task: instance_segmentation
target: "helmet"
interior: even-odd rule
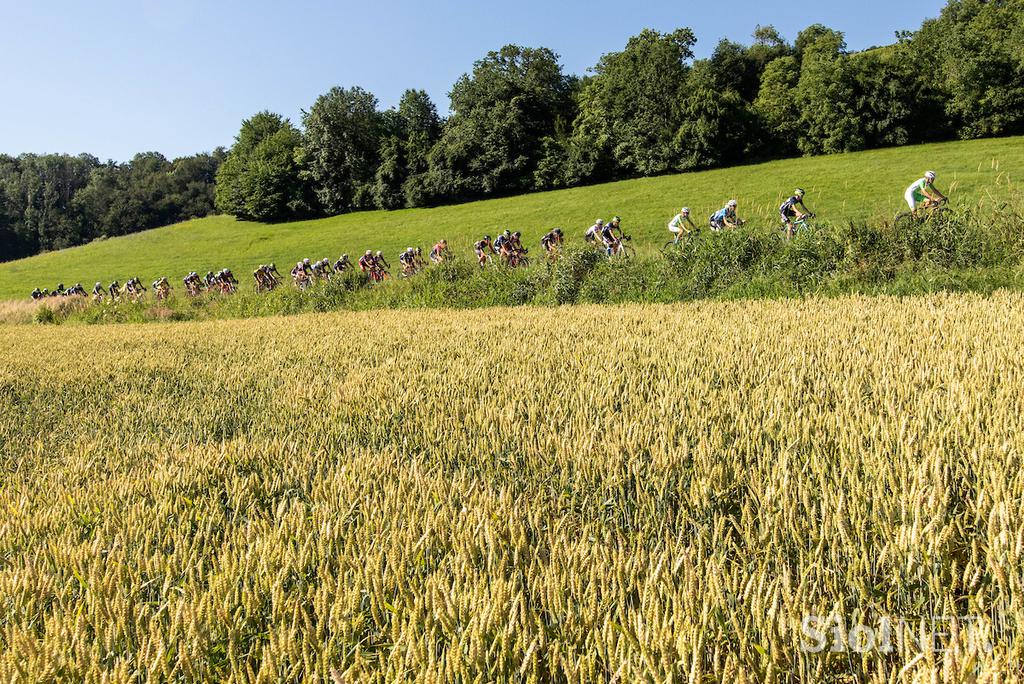
[[[613,223],[616,223],[621,221],[620,217],[618,216],[614,216],[612,220]]]
[[[521,233],[518,231],[517,231],[513,233],[513,237],[517,238],[521,237]]]
[[[935,180],[937,174],[933,171],[927,171],[925,174],[925,178],[931,181]]]
[[[602,225],[604,224],[604,220],[600,218],[599,217],[596,221],[596,225]]]
[[[81,283],[76,283],[75,288],[80,288],[82,287]]]
[[[365,255],[366,256],[372,256],[373,253],[372,250],[366,250]]]
[[[681,213],[685,215],[687,215],[691,212],[690,211],[688,207],[684,207],[681,209]]]
[[[491,238],[490,236],[485,234],[483,237],[483,240],[487,241],[491,240]]]
[[[379,249],[376,253],[376,256],[380,256],[382,255],[382,251],[380,250]]]
[[[800,188],[796,188],[794,192],[794,195],[798,197],[803,197],[805,193],[805,191],[804,190]]]
[[[562,235],[562,229],[560,228],[555,228],[554,231],[554,233],[558,235]]]
[[[309,265],[310,264],[310,260],[309,258],[305,258],[304,257],[303,262],[305,265]]]
[[[341,258],[343,259],[343,260],[348,258],[349,255],[347,253],[343,253]]]
[[[97,281],[95,285],[96,288],[102,287],[102,283],[98,281]]]
[[[274,263],[270,263],[272,264],[269,264],[269,269],[272,270],[276,270],[276,266]]]
[[[509,229],[505,229],[503,232],[503,234],[507,236],[510,235],[511,235],[511,231]]]
[[[736,207],[738,204],[736,200],[734,199],[730,199],[727,204],[728,207]]]

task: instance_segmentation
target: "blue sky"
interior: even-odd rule
[[[496,3],[447,0],[354,2],[243,0],[91,0],[0,0],[0,93],[0,152],[88,152],[104,159],[126,160],[139,151],[155,150],[172,157],[230,145],[242,119],[264,108],[279,112],[299,123],[300,111],[333,85],[360,85],[376,94],[384,107],[395,104],[406,87],[425,88],[444,112],[447,107],[447,93],[453,81],[488,51],[507,43],[549,47],[560,55],[567,72],[583,74],[604,53],[620,49],[629,37],[645,27],[666,31],[688,25],[698,34],[697,56],[707,56],[722,36],[745,42],[757,24],[774,24],[790,40],[803,27],[816,21],[844,31],[851,50],[892,42],[895,29],[916,29],[924,18],[937,16],[945,0],[830,2],[803,0],[656,0],[651,2],[524,0]]]

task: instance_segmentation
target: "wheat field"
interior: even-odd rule
[[[133,326],[0,326],[0,681],[621,682],[1012,682],[1020,679],[1024,609],[1024,417],[1024,296],[999,293],[991,298],[959,296],[466,311],[398,311]],[[949,638],[943,650],[907,638],[886,649],[808,649],[807,615],[851,625],[951,615],[954,637],[970,627],[987,638]]]

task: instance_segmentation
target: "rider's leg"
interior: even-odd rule
[[[905,195],[905,199],[910,209],[911,214],[916,217],[917,213],[917,200],[912,191],[908,191]]]

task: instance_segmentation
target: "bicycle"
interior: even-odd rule
[[[685,247],[688,242],[696,237],[699,233],[700,229],[698,228],[686,232],[682,232],[679,238],[677,239],[670,240],[662,245],[662,251],[667,251],[672,249]]]
[[[780,229],[785,235],[786,239],[790,239],[798,233],[811,230],[815,227],[808,220],[815,218],[817,214],[811,213],[807,213],[798,218],[791,220],[783,219]]]
[[[908,220],[923,221],[931,219],[947,210],[948,198],[943,198],[939,200],[933,200],[929,198],[921,206],[916,213],[911,211],[898,213],[894,218],[894,223],[900,223]]]
[[[508,268],[527,267],[530,265],[530,259],[526,256],[525,256],[528,250],[524,248],[523,249],[510,251],[506,258]]]
[[[636,256],[635,248],[628,244],[625,244],[633,240],[631,235],[622,234],[619,238],[613,251],[610,257],[618,256],[625,258],[631,258]]]

